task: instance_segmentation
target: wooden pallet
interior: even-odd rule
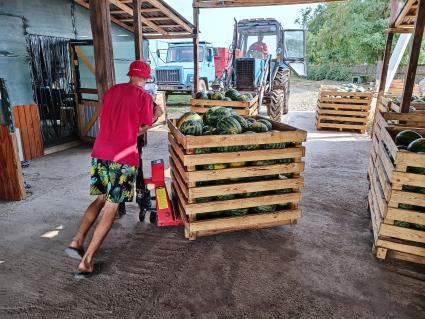
[[[401,111],[401,106],[396,103],[395,103],[393,99],[398,97],[394,96],[387,96],[389,95],[382,97],[380,102],[378,103],[379,111],[384,112],[393,112],[400,113]],[[425,103],[413,103],[410,105],[414,107],[416,111],[425,111]]]
[[[174,205],[179,211],[185,224],[185,236],[193,241],[198,237],[230,231],[246,229],[270,227],[290,224],[294,224],[301,214],[298,204],[301,199],[300,189],[304,183],[304,179],[299,175],[304,169],[304,163],[302,159],[305,153],[305,148],[300,144],[306,140],[306,132],[284,124],[273,122],[273,128],[282,132],[275,132],[247,135],[189,136],[182,135],[175,126],[175,120],[169,120],[168,124],[170,131],[169,138],[170,160],[172,183],[172,192]],[[241,208],[250,208],[265,205],[281,204],[290,203],[287,208],[270,213],[260,214],[252,214],[236,217],[221,217],[202,219],[207,213]],[[195,154],[196,148],[277,143],[283,142],[292,143],[285,149],[263,149],[251,151],[225,152],[202,154]],[[216,170],[204,170],[201,165],[217,163],[247,162],[262,160],[276,160],[278,159],[293,159],[292,162],[260,166],[253,166],[245,165],[241,167]],[[245,198],[238,198],[199,203],[198,198],[226,195],[241,195],[259,190],[263,192],[260,196]],[[253,181],[245,180],[239,183],[237,179],[263,176],[274,176],[269,179],[261,179]],[[282,194],[272,193],[274,190],[293,189],[289,192]],[[288,178],[282,179],[278,178],[277,174],[291,174]],[[212,181],[222,181],[218,183],[204,184]]]
[[[374,245],[376,256],[380,259],[384,259],[388,256],[399,259],[425,264],[425,231],[421,230],[401,227],[395,225],[395,221],[401,221],[418,224],[425,225],[425,213],[416,210],[404,209],[399,208],[399,204],[407,204],[425,207],[425,194],[414,193],[403,190],[403,185],[410,186],[425,187],[425,175],[416,174],[408,172],[408,167],[412,166],[419,167],[425,167],[425,154],[419,154],[406,151],[398,150],[393,139],[397,133],[409,127],[389,124],[387,118],[389,113],[377,113],[377,118],[375,124],[371,155],[368,171],[370,185],[370,189],[368,198],[374,237]],[[425,126],[421,128],[409,128],[425,135]],[[403,119],[405,114],[394,114],[389,118],[393,119],[395,115]]]
[[[234,109],[235,112],[240,115],[251,116],[258,115],[259,111],[258,95],[255,95],[252,100],[247,102],[231,101],[211,100],[207,100],[191,99],[191,111],[202,114],[208,111],[211,107],[216,106],[221,106]]]
[[[318,130],[323,129],[354,130],[360,131],[362,133],[366,132],[370,108],[370,105],[373,93],[371,92],[339,92],[336,86],[321,86],[317,105],[316,116],[316,126]]]

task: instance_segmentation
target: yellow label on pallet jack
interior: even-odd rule
[[[167,198],[166,189],[162,187],[156,189],[156,198],[159,211],[160,210],[168,208],[168,202]]]

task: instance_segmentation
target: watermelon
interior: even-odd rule
[[[208,99],[212,99],[211,98],[214,93],[213,91],[208,91],[207,94]]]
[[[266,124],[265,124],[261,122],[257,121],[252,124],[250,129],[255,132],[259,133],[264,132],[268,132],[269,130]]]
[[[274,160],[257,160],[259,161],[255,161],[251,162],[251,165],[254,166],[263,166],[272,165],[276,164],[276,161]]]
[[[204,100],[208,100],[209,98],[207,94],[208,93],[202,92],[204,91],[200,91],[196,93],[195,98],[196,99]]]
[[[244,102],[249,102],[250,100],[248,96],[244,94],[242,94],[237,97],[237,101]]]
[[[411,152],[420,153],[425,153],[425,138],[418,138],[410,143],[408,146],[407,150]]]
[[[204,203],[213,201],[216,198],[212,197],[201,197],[203,198],[198,198],[196,199],[196,203]]]
[[[229,167],[235,168],[240,167],[242,167],[246,165],[246,162],[233,162],[229,164]]]
[[[213,93],[211,96],[211,100],[223,100],[224,98],[224,97],[221,93],[217,92]]]
[[[286,188],[288,189],[283,189],[275,190],[274,193],[277,194],[283,194],[290,193],[294,190],[291,188]]]
[[[249,99],[250,100],[254,99],[253,98],[253,95],[250,93],[244,93],[244,95],[246,95]]]
[[[218,122],[222,119],[228,117],[232,115],[230,109],[218,106],[215,106],[211,108],[205,113],[204,114],[204,123],[212,127],[216,127]]]
[[[244,209],[237,209],[227,210],[226,212],[226,216],[232,217],[243,216],[247,215],[249,210],[246,208]]]
[[[232,99],[228,97],[226,97],[225,96],[224,101],[232,101]]]
[[[260,147],[260,145],[256,144],[249,144],[251,145],[246,145],[242,146],[242,149],[245,150],[258,150]],[[247,131],[242,134],[256,134],[255,132],[251,131]]]
[[[211,127],[207,125],[204,125],[203,128],[203,133],[205,136],[205,132],[210,132],[211,131]]]
[[[283,204],[278,204],[277,207],[278,210],[283,210],[290,209],[291,207],[291,203],[281,203]]]
[[[395,220],[394,223],[394,225],[399,227],[410,228],[410,225],[412,225],[408,222]]]
[[[233,117],[227,117],[220,119],[217,124],[217,129],[220,134],[239,134],[242,132],[242,128],[238,121]]]
[[[218,147],[217,150],[219,152],[237,152],[241,150],[241,146],[226,146],[224,147]]]
[[[227,97],[231,99],[233,101],[237,101],[237,99],[240,94],[236,89],[230,88],[232,89],[227,90],[225,93],[225,97]]]
[[[227,168],[227,164],[209,164],[205,165],[202,165],[203,169],[208,170],[216,170],[223,169]]]
[[[252,124],[256,122],[256,120],[254,118],[250,117],[244,117],[246,120]]]
[[[201,122],[192,120],[188,120],[184,122],[183,122],[180,127],[179,129],[182,134],[187,135],[191,135],[198,136],[202,135],[202,126]]]
[[[250,192],[242,194],[241,193],[241,197],[244,198],[248,198],[257,197],[261,195],[261,192]]]
[[[209,148],[198,148],[196,149],[195,150],[195,154],[204,154],[211,153],[211,149]]]
[[[403,185],[402,188],[403,191],[413,192],[416,193],[425,194],[425,187],[419,187],[407,185]]]
[[[256,121],[259,122],[264,123],[267,127],[269,131],[272,130],[272,126],[271,122],[265,119],[260,119]]]
[[[408,168],[407,166],[407,172],[412,173],[418,174],[425,175],[425,168],[421,167],[413,167],[409,166]]]
[[[277,205],[263,205],[265,206],[260,206],[252,208],[253,212],[258,213],[269,213],[275,211],[277,207]]]
[[[232,115],[231,117],[237,120],[241,126],[242,127],[242,131],[247,131],[250,127],[251,126],[249,122],[244,118],[242,116],[236,115]]]
[[[179,118],[176,124],[176,125],[179,130],[181,126],[184,122],[189,120],[196,121],[200,122],[202,124],[203,122],[202,117],[198,114],[194,112],[186,112]]]
[[[218,201],[219,200],[228,200],[233,199],[237,196],[232,194],[228,194],[226,195],[220,195],[216,197]]]
[[[396,135],[395,140],[396,145],[402,145],[407,146],[414,141],[423,137],[418,133],[414,131],[410,130],[405,130],[400,132]]]

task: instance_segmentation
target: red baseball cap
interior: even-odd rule
[[[145,62],[141,60],[135,60],[130,64],[129,71],[127,74],[129,76],[133,76],[141,78],[150,79],[151,77],[151,70],[150,65]]]

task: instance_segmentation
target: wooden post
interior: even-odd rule
[[[199,60],[198,62],[199,54],[199,13],[200,13],[198,8],[194,8],[193,10],[193,14],[194,24],[195,27],[193,31],[194,38],[193,39],[193,50],[194,66],[193,91],[197,93],[199,82]]]
[[[95,68],[96,82],[98,91],[99,101],[101,101],[104,92],[115,84],[115,77],[112,42],[111,31],[111,21],[109,4],[109,0],[90,0],[90,17],[93,39],[95,62]]]
[[[133,17],[134,31],[135,53],[135,59],[137,60],[141,60],[144,58],[143,49],[143,34],[141,16],[141,0],[133,0]]]
[[[392,44],[393,42],[394,37],[394,33],[390,30],[387,37],[386,47],[385,48],[384,54],[384,58],[381,72],[379,86],[377,101],[377,103],[379,103],[384,93],[388,71],[388,67],[391,55]],[[376,106],[375,115],[377,111],[378,113],[378,105]]]
[[[391,0],[390,5],[390,25],[393,25],[396,19],[399,12],[399,0]]]
[[[410,57],[404,88],[401,107],[401,113],[408,113],[410,108],[411,99],[413,92],[414,84],[419,57],[421,48],[422,38],[424,33],[425,23],[425,0],[419,0],[418,5],[416,16],[415,25]]]

